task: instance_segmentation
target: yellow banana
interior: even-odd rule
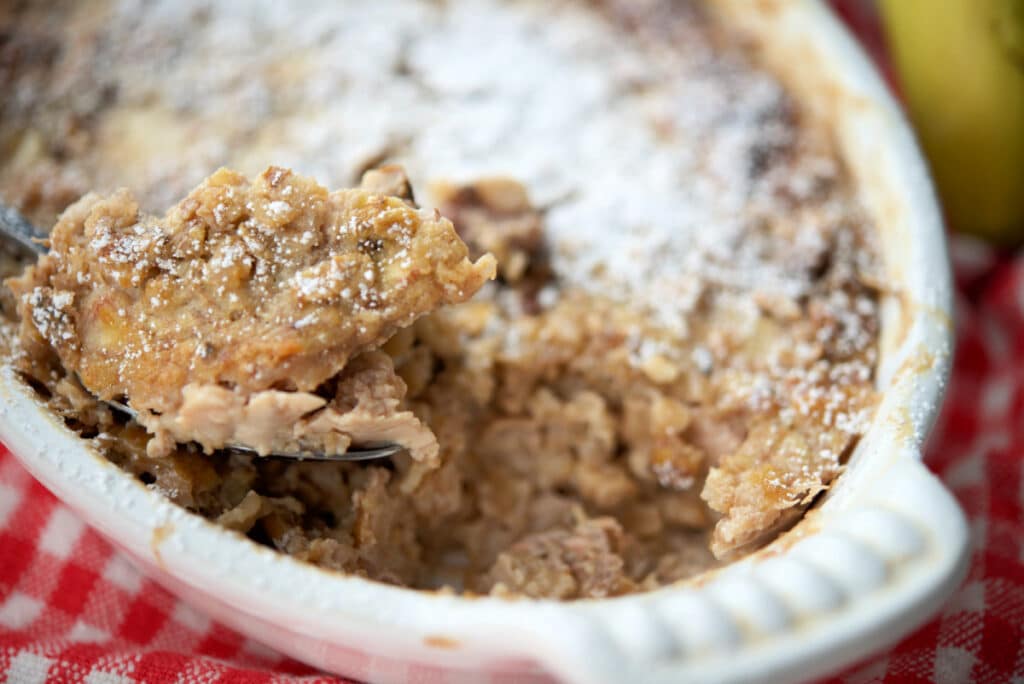
[[[880,4],[889,44],[911,116],[930,164],[951,226],[1006,245],[1024,242],[1024,0],[882,0]]]

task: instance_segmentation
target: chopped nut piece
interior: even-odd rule
[[[439,199],[442,212],[450,217],[473,255],[491,253],[497,258],[499,275],[509,283],[519,282],[525,275],[527,270],[540,256],[543,245],[540,213],[531,204],[525,188],[514,180],[503,178],[492,178],[478,181],[470,185],[456,186],[440,183],[431,189]]]
[[[403,199],[415,207],[415,200],[413,190],[408,178],[403,168],[397,165],[386,165],[368,171],[363,174],[360,185],[360,189],[375,194],[397,197]]]

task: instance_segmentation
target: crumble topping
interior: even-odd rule
[[[145,430],[98,407],[72,378],[34,373],[52,407],[118,465],[188,509],[307,562],[405,586],[564,599],[611,596],[681,581],[759,547],[793,524],[839,474],[874,410],[879,271],[871,222],[864,216],[826,126],[807,118],[781,83],[752,60],[744,38],[717,27],[700,3],[682,0],[450,0],[290,6],[262,0],[231,8],[194,0],[92,0],[47,29],[43,7],[16,18],[27,61],[0,75],[19,96],[0,101],[0,142],[16,152],[0,166],[0,192],[46,224],[90,183],[104,190],[130,183],[146,211],[167,205],[220,164],[253,172],[276,160],[339,187],[363,176],[364,190],[413,201],[409,181],[390,164],[402,162],[426,206],[440,206],[474,256],[496,254],[498,278],[465,302],[428,314],[350,362],[364,409],[341,412],[368,429],[392,429],[383,416],[406,411],[437,441],[437,460],[418,461],[405,453],[384,464],[285,463],[179,446],[157,459]],[[48,49],[77,24],[84,38],[62,52]],[[295,293],[319,297],[319,282]]]

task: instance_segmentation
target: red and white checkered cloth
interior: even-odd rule
[[[1024,258],[1001,257],[976,244],[958,241],[953,248],[959,287],[958,318],[959,343],[949,397],[928,449],[927,461],[959,499],[971,524],[973,559],[968,579],[933,621],[885,653],[833,679],[846,684],[925,682],[1024,682],[1024,344]],[[338,682],[281,656],[196,613],[140,573],[25,472],[9,453],[0,448],[0,680],[15,684],[50,681],[91,683]],[[850,11],[844,15],[867,32]]]

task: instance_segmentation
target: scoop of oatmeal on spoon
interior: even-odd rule
[[[397,443],[407,448],[414,459],[432,464],[437,458],[438,444],[432,432],[401,404],[406,390],[387,355],[375,350],[397,331],[432,310],[469,299],[495,272],[495,259],[488,253],[473,263],[451,223],[436,212],[416,209],[404,174],[395,166],[367,173],[360,188],[329,192],[312,179],[272,166],[252,181],[227,168],[215,172],[162,217],[143,214],[131,193],[123,189],[107,197],[89,194],[65,210],[48,238],[49,253],[8,283],[19,300],[21,362],[35,378],[67,374],[100,400],[126,403],[140,423],[155,436],[147,446],[151,456],[169,452],[177,442],[198,442],[207,453],[238,443],[260,453],[338,453],[355,444]]]

